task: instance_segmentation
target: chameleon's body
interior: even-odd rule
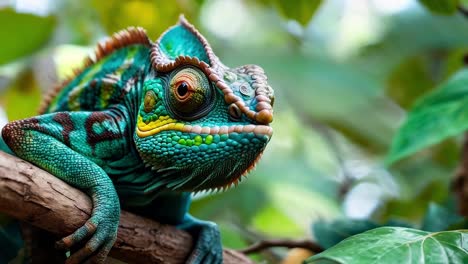
[[[199,237],[190,259],[193,263],[220,263],[223,255],[216,224],[193,219],[187,212],[190,200],[189,192],[228,187],[237,182],[255,163],[271,137],[272,131],[268,124],[272,121],[273,90],[268,85],[262,69],[252,64],[231,70],[220,63],[203,37],[182,17],[177,25],[169,29],[153,44],[142,29],[131,28],[117,34],[97,48],[95,56],[86,60],[85,66],[44,102],[40,116],[8,123],[1,132],[4,140],[16,155],[41,167],[70,184],[86,192],[92,197],[94,208],[92,216],[84,226],[58,243],[61,247],[68,248],[84,240],[88,244],[68,259],[69,263],[82,261],[90,256],[99,261],[103,261],[115,241],[121,206],[141,212],[160,221],[178,226]]]

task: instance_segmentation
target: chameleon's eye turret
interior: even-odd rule
[[[193,67],[185,67],[175,72],[171,77],[166,95],[169,103],[169,110],[178,118],[185,120],[192,120],[197,119],[207,114],[212,108],[214,101],[214,93],[213,88],[205,74],[197,68]]]

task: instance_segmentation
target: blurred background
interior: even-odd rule
[[[35,114],[43,94],[79,66],[83,58],[93,51],[95,44],[114,32],[129,26],[143,26],[153,41],[168,27],[176,23],[182,12],[210,42],[215,52],[227,66],[258,64],[264,68],[275,91],[274,135],[257,167],[239,187],[222,193],[196,195],[191,211],[196,217],[216,221],[221,227],[225,247],[242,248],[259,239],[270,238],[315,238],[312,225],[338,219],[369,219],[378,224],[394,220],[416,225],[422,220],[431,202],[452,206],[449,184],[459,159],[460,138],[452,138],[389,167],[383,165],[395,133],[415,100],[445,80],[463,65],[463,58],[468,50],[468,18],[457,12],[451,15],[433,14],[416,0],[300,0],[296,1],[278,0],[116,1],[0,0],[0,127],[10,120],[21,119]],[[289,252],[284,249],[270,249],[255,259],[278,264]]]

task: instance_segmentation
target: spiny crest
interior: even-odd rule
[[[198,32],[194,26],[187,21],[183,15],[181,15],[178,24],[166,30],[160,37],[152,47],[151,56],[152,65],[157,70],[161,72],[167,72],[172,70],[181,65],[188,64],[200,67],[200,68],[211,67],[228,68],[222,64],[214,53],[207,40]]]
[[[79,75],[86,69],[94,64],[95,64],[108,55],[117,50],[124,47],[137,44],[141,44],[150,47],[151,43],[144,29],[140,27],[130,27],[114,34],[109,38],[96,46],[94,54],[92,54],[85,59],[81,67],[73,70],[73,74],[58,85],[47,94],[44,98],[39,109],[39,113],[43,115],[53,98],[75,78]]]
[[[200,68],[217,87],[223,92],[226,103],[235,105],[250,119],[255,121],[260,124],[268,124],[272,121],[273,115],[272,107],[274,100],[273,90],[266,82],[267,78],[262,68],[255,65],[246,65],[238,68],[230,69],[221,63],[213,51],[207,40],[181,15],[178,24],[165,31],[152,47],[151,52],[151,61],[153,66],[157,71],[164,72],[169,72],[182,65],[192,65]],[[252,85],[255,90],[255,98],[258,103],[255,109],[250,109],[241,97],[235,94],[231,87],[225,82],[226,77],[229,73],[240,74],[247,74],[253,81]]]

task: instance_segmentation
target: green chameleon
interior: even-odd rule
[[[89,220],[72,234],[56,243],[65,250],[84,241],[86,245],[68,258],[67,263],[78,263],[90,258],[98,262],[104,261],[116,238],[121,207],[178,227],[191,233],[197,239],[188,263],[222,263],[222,247],[218,228],[215,223],[199,220],[188,214],[191,192],[214,189],[225,189],[235,184],[254,166],[272,136],[272,108],[274,96],[263,70],[254,64],[231,69],[221,63],[203,36],[181,16],[178,24],[170,28],[153,44],[142,28],[129,28],[116,34],[105,42],[98,45],[94,56],[87,58],[83,68],[45,99],[39,116],[9,123],[1,130],[4,141],[16,155],[33,163],[88,194],[92,198],[94,209]]]

